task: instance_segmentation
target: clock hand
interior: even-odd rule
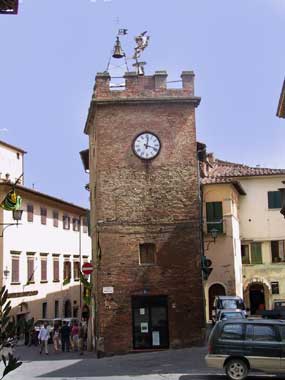
[[[153,146],[147,145],[147,147],[149,147],[155,150],[156,151],[159,149]]]

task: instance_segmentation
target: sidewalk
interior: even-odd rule
[[[172,350],[134,354],[130,354],[99,359],[95,358],[95,353],[86,353],[82,356],[75,352],[65,353],[60,352],[56,353],[52,353],[52,347],[50,344],[50,355],[41,354],[40,356],[38,347],[29,347],[21,346],[17,348],[16,356],[23,360],[22,366],[7,376],[7,380],[32,380],[36,379],[47,380],[89,379],[111,380],[150,379],[148,380],[165,379],[178,380],[180,376],[195,372],[203,371],[209,372],[204,363],[205,347],[198,347],[186,349]]]

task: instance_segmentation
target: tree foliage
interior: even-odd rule
[[[11,340],[15,338],[16,326],[15,320],[10,318],[11,305],[11,301],[8,301],[8,291],[4,285],[0,291],[0,350],[1,360],[3,361],[5,368],[3,373],[1,379],[9,373],[19,367],[23,363],[14,357],[12,353],[8,353],[8,358],[4,353],[5,349],[11,346]]]

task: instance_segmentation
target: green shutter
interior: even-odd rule
[[[251,246],[251,264],[262,264],[262,256],[261,243],[252,243]]]
[[[281,201],[280,192],[278,191],[269,191],[268,194],[268,208],[270,209],[281,208]]]
[[[207,232],[211,232],[211,230],[216,229],[221,233],[223,232],[223,223],[222,221],[223,217],[222,202],[206,202],[206,212],[207,228]],[[210,223],[212,222],[221,222],[219,223]]]

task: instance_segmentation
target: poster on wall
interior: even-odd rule
[[[148,323],[146,322],[141,322],[141,333],[148,333]]]
[[[152,342],[153,346],[160,346],[160,335],[159,331],[153,331],[152,334]]]

